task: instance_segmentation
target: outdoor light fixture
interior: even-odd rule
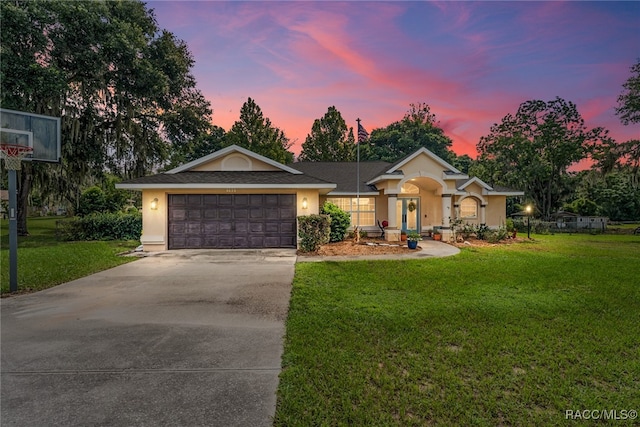
[[[158,198],[154,198],[151,202],[150,204],[150,208],[153,210],[157,210],[158,206],[158,202],[159,202]]]
[[[527,215],[527,223],[528,239],[530,239],[530,229],[531,229],[530,225],[531,217],[531,213],[532,209],[530,205],[527,205],[525,211],[526,209]]]
[[[306,197],[304,199],[303,197],[302,204],[302,209],[305,209],[305,211],[308,207],[308,201]]]

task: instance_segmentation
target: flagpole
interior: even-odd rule
[[[357,191],[357,208],[356,231],[356,241],[359,241],[359,237],[360,231],[359,232],[360,214],[360,193],[359,189],[360,183],[360,164],[359,166],[360,158],[360,136],[359,138],[361,124],[360,123],[361,119],[357,118],[358,127],[357,150],[357,183],[356,187]]]

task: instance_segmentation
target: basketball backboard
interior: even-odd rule
[[[0,109],[0,143],[30,146],[34,151],[23,160],[31,161],[50,162],[59,162],[61,155],[61,145],[60,118],[5,109]]]

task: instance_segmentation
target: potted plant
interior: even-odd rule
[[[402,230],[400,234],[401,241],[406,241],[407,239],[407,232],[404,230]]]
[[[434,229],[433,234],[433,240],[440,241],[442,240],[442,235],[439,229]]]
[[[422,240],[421,234],[417,233],[409,233],[407,236],[407,240],[408,248],[411,249],[416,249],[417,247],[417,242]]]

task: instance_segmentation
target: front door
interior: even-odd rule
[[[396,205],[396,217],[398,222],[397,227],[401,230],[409,233],[413,232],[418,233],[420,232],[419,210],[420,202],[419,198],[413,197],[415,198],[398,198]]]

